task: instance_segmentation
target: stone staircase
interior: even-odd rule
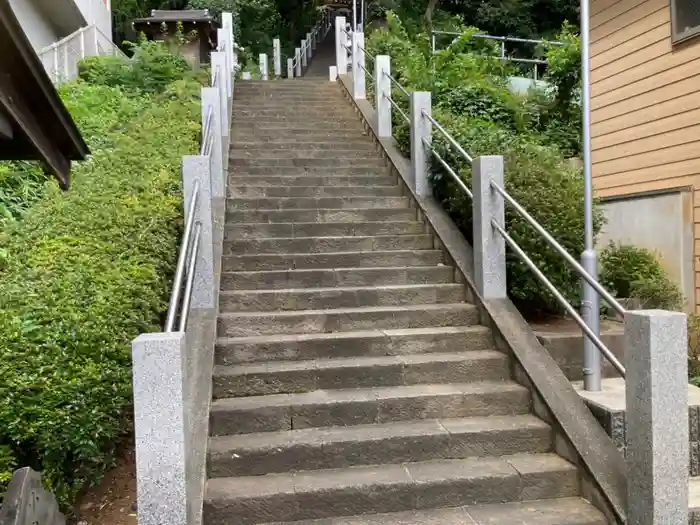
[[[496,351],[489,329],[480,325],[478,309],[466,301],[465,289],[401,185],[389,170],[337,85],[312,79],[236,84],[218,333],[204,515],[205,525],[236,525],[297,522],[310,525],[424,525],[428,524],[561,525],[605,525],[603,514],[580,497],[580,475],[575,466],[553,453],[551,428],[531,413],[531,392],[513,380],[508,356]]]

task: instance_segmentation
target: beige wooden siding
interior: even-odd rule
[[[592,153],[594,186],[600,197],[620,196],[678,188],[693,188],[693,215],[695,237],[695,298],[696,311],[700,314],[700,37],[675,48],[671,43],[670,0],[591,0]]]

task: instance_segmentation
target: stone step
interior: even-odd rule
[[[305,237],[336,237],[390,235],[417,235],[426,233],[426,227],[424,223],[416,221],[399,221],[395,222],[367,222],[321,223],[317,222],[303,223],[257,223],[247,224],[229,223],[225,225],[225,240],[284,237],[288,238]]]
[[[268,521],[317,519],[357,514],[382,513],[431,508],[452,507],[570,497],[579,495],[577,469],[572,465],[554,454],[521,454],[500,458],[475,458],[354,467],[332,470],[321,470],[261,476],[220,478],[210,479],[207,484],[204,506],[204,521],[210,524],[234,523],[238,525],[248,525]]]
[[[447,419],[436,419],[347,427],[336,427],[214,437],[210,438],[208,453],[208,473],[211,478],[239,476],[258,476],[274,473],[344,468],[354,466],[380,464],[395,464],[443,459],[454,459],[508,455],[519,453],[545,453],[551,450],[551,427],[532,415],[517,415]]]
[[[310,269],[237,272],[223,272],[221,278],[221,290],[246,290],[330,287],[359,286],[375,286],[454,283],[455,277],[454,268],[447,266],[429,266],[427,267],[389,267],[367,268]]]
[[[443,253],[438,250],[397,250],[395,251],[353,252],[344,252],[313,254],[306,253],[296,254],[291,253],[262,255],[258,254],[228,256],[224,255],[222,265],[223,272],[301,269],[327,269],[345,267],[358,267],[362,268],[371,267],[398,266],[429,266],[440,264],[443,260]]]
[[[416,221],[416,210],[404,207],[383,208],[365,207],[356,208],[330,209],[307,208],[285,209],[255,209],[229,210],[226,214],[226,223],[313,223],[381,222],[396,221]],[[333,199],[332,202],[337,203],[343,199]],[[366,201],[363,197],[360,201]],[[254,201],[260,199],[250,199]]]
[[[248,142],[252,141],[259,142],[269,141],[273,143],[278,140],[288,140],[292,137],[305,142],[312,142],[316,140],[331,142],[354,141],[363,139],[369,141],[369,134],[360,128],[347,129],[343,128],[328,129],[324,129],[296,126],[292,134],[290,134],[288,128],[279,128],[259,129],[235,127],[232,132],[232,144],[241,141]]]
[[[406,197],[372,197],[365,196],[361,197],[283,197],[269,198],[230,198],[227,203],[227,211],[231,212],[242,210],[283,210],[290,209],[294,210],[303,209],[319,210],[363,208],[367,209],[386,208],[408,208],[410,200]]]
[[[270,523],[266,525],[605,525],[609,523],[602,513],[586,500],[578,497],[569,497],[518,502],[489,504],[402,512],[386,514],[371,514],[315,520]]]
[[[230,176],[234,177],[239,176],[247,177],[260,176],[328,176],[351,177],[355,175],[366,176],[392,176],[392,171],[388,166],[376,167],[360,167],[344,165],[331,167],[323,166],[250,166],[242,167],[230,166]]]
[[[403,386],[437,383],[464,383],[475,381],[505,380],[509,378],[509,363],[506,354],[493,350],[466,352],[414,354],[413,355],[351,358],[345,357],[300,361],[282,361],[267,363],[240,364],[229,366],[218,365],[214,370],[213,389],[213,399],[280,394],[288,394],[318,390]]]
[[[228,365],[283,361],[298,361],[320,359],[364,357],[407,356],[418,354],[468,352],[493,349],[493,337],[485,326],[473,325],[384,330],[372,330],[352,332],[285,334],[229,338],[219,338],[216,346],[215,361],[217,365]]]
[[[390,306],[414,304],[434,304],[457,303],[465,299],[464,284],[428,284],[424,285],[345,287],[323,288],[310,288],[275,290],[221,291],[219,298],[220,312],[252,312],[287,311]]]
[[[309,141],[298,139],[294,140],[286,137],[271,141],[236,141],[231,146],[231,150],[241,150],[245,151],[256,150],[264,151],[275,150],[324,150],[343,151],[347,150],[356,151],[376,151],[376,147],[372,141],[365,139],[361,139],[339,143],[335,141],[322,140],[316,141]]]
[[[364,186],[377,187],[391,187],[396,186],[397,182],[396,178],[386,174],[376,175],[367,174],[361,175],[340,176],[326,175],[290,175],[286,176],[280,175],[262,176],[258,175],[254,176],[241,175],[233,173],[229,177],[229,188],[236,188],[254,181],[257,187],[311,187],[309,186],[324,187]]]
[[[410,250],[433,249],[433,237],[429,234],[422,234],[418,235],[398,235],[319,237],[273,238],[242,239],[223,242],[223,255],[277,254],[316,253],[328,253],[403,250]]]
[[[305,393],[283,394],[238,398],[226,398],[213,401],[210,414],[210,435],[217,436],[321,427],[343,426],[404,421],[426,418],[456,418],[477,416],[520,415],[528,413],[530,406],[530,390],[514,382],[496,381],[486,381],[458,384],[430,384],[338,390],[319,390]]]
[[[346,104],[340,105],[319,104],[315,105],[305,104],[293,104],[283,105],[276,107],[270,107],[263,102],[261,103],[252,103],[239,107],[234,107],[233,114],[234,120],[241,118],[259,118],[268,120],[279,119],[298,119],[302,121],[311,120],[340,119],[358,119],[350,106]]]
[[[239,185],[237,186],[230,186],[228,191],[229,197],[264,198],[278,198],[283,197],[287,198],[308,197],[348,197],[357,196],[376,197],[399,196],[403,195],[401,186],[331,186],[327,187],[321,186],[283,186],[275,187],[265,186]]]
[[[247,117],[239,117],[232,120],[233,130],[242,129],[246,132],[265,131],[280,131],[292,134],[298,129],[301,130],[313,129],[317,131],[327,131],[342,130],[359,132],[364,131],[363,125],[359,119],[354,117],[327,119],[320,118],[274,117],[259,118]]]
[[[343,159],[364,161],[375,160],[383,160],[379,155],[372,150],[356,150],[345,148],[339,148],[335,150],[323,149],[279,149],[272,147],[267,147],[262,150],[257,150],[232,148],[230,152],[230,157],[231,162],[242,160],[256,160],[267,161],[271,160],[304,159],[311,159],[315,160],[326,159]]]
[[[311,167],[324,168],[331,170],[339,166],[343,167],[368,168],[386,168],[385,161],[379,157],[363,158],[360,156],[354,155],[354,156],[319,158],[281,158],[272,156],[249,158],[231,158],[229,162],[231,167],[241,167],[239,168],[254,166],[279,168],[290,167]]]

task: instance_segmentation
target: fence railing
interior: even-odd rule
[[[97,25],[92,24],[81,28],[70,35],[39,51],[38,56],[55,85],[77,78],[79,62],[86,57],[95,56],[124,56],[121,50],[114,44],[110,38],[101,32]]]
[[[300,46],[295,48],[294,57],[287,59],[287,70],[286,74],[287,78],[301,77],[304,73],[314,55],[318,45],[325,39],[331,27],[332,22],[330,11],[322,10],[320,19],[301,41]],[[275,76],[281,77],[281,66],[278,73],[277,65],[278,61],[281,64],[281,51],[278,43],[274,47]]]
[[[211,380],[218,294],[218,286],[215,259],[220,254],[226,191],[226,171],[235,73],[238,69],[237,48],[233,39],[233,21],[230,13],[222,13],[222,28],[218,30],[218,50],[211,54],[211,82],[201,90],[202,134],[199,155],[184,156],[182,163],[184,226],[166,320],[162,332],[142,334],[132,342],[135,437],[139,523],[178,525],[193,525],[201,522],[206,473],[205,462],[208,431],[208,408],[211,402]]]
[[[548,60],[541,58],[528,58],[516,56],[509,52],[508,44],[522,44],[536,46],[543,48],[552,47],[558,47],[564,45],[563,42],[513,37],[496,36],[485,34],[473,34],[469,36],[474,39],[494,41],[499,43],[499,53],[492,58],[512,62],[517,64],[532,65],[533,69],[534,78],[538,79],[538,66],[547,66]],[[444,49],[450,49],[453,44],[455,44],[464,33],[433,30],[431,33],[431,49],[433,54],[437,54],[440,51],[437,39],[441,36],[447,36],[452,37],[451,43]]]
[[[687,486],[688,464],[687,319],[684,313],[663,311],[628,311],[510,194],[504,176],[505,169],[503,155],[475,156],[468,153],[468,145],[461,145],[431,113],[432,93],[409,91],[391,75],[391,57],[382,55],[374,57],[365,51],[363,34],[346,32],[344,17],[336,18],[336,44],[337,72],[341,74],[348,72],[347,37],[351,40],[350,90],[355,101],[366,100],[366,78],[374,82],[376,134],[379,141],[392,139],[392,111],[396,110],[410,127],[410,177],[406,178],[419,200],[432,197],[429,174],[433,157],[472,201],[473,221],[474,286],[485,302],[507,300],[506,248],[527,267],[582,330],[583,334],[626,381],[627,411],[627,455],[630,483],[639,486],[640,480],[654,480],[652,457],[665,462],[666,482],[675,487]],[[575,309],[508,231],[505,221],[506,205],[516,212],[581,278],[584,285],[591,287],[614,311],[623,316],[626,348],[624,365],[601,339],[597,329],[599,312],[591,312],[586,319]],[[471,166],[472,176],[471,189],[433,145],[433,134]],[[599,354],[592,360],[587,353],[584,357],[584,389],[596,391],[601,389],[601,372]],[[392,98],[395,92],[408,98],[408,113]],[[369,74],[365,66],[366,59],[374,62],[373,75]],[[673,519],[661,519],[659,523],[672,523]]]

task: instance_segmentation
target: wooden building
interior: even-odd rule
[[[596,192],[603,200],[609,222],[602,239],[627,242],[657,250],[661,255],[663,264],[684,290],[690,310],[700,310],[700,0],[591,0],[591,117],[593,177]]]

